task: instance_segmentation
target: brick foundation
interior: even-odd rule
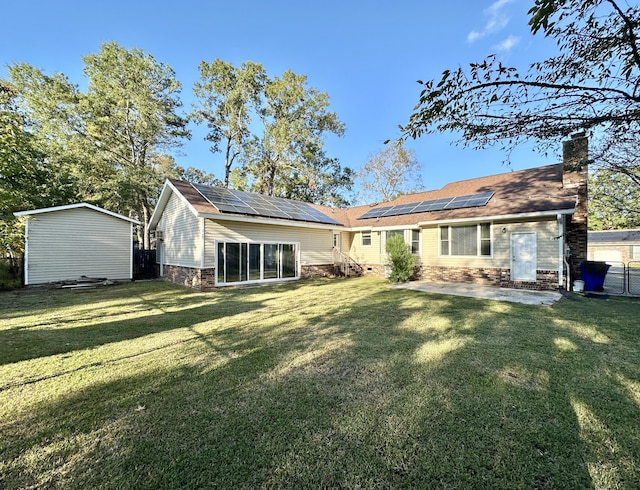
[[[536,282],[516,281],[510,280],[510,269],[492,268],[472,268],[432,266],[416,266],[412,280],[421,280],[437,282],[450,282],[479,284],[497,287],[536,290],[558,290],[558,271],[548,270],[538,270]],[[365,275],[377,277],[385,277],[384,266],[376,264],[363,265]]]
[[[546,270],[538,270],[536,282],[516,281],[510,281],[510,269],[488,268],[475,269],[471,268],[430,266],[416,266],[412,280],[423,280],[437,282],[451,282],[480,284],[498,287],[535,290],[558,290],[558,271]],[[178,284],[198,290],[207,290],[215,288],[215,269],[201,269],[178,266],[165,265],[163,279]],[[337,276],[334,265],[330,264],[322,265],[302,265],[301,270],[301,278],[327,277],[332,278]],[[363,265],[363,275],[373,277],[385,277],[385,267],[379,264]]]
[[[183,285],[198,290],[207,290],[215,288],[215,268],[202,269],[180,266],[164,265],[163,270],[164,274],[163,279],[176,284]],[[325,264],[321,265],[303,265],[301,268],[301,278],[336,277],[336,272],[333,264]],[[236,285],[244,284],[241,282]]]
[[[186,286],[194,289],[201,290],[211,289],[215,287],[215,269],[203,269],[180,266],[166,265],[163,266],[163,279],[177,284]]]
[[[363,270],[363,276],[378,277],[385,277],[385,266],[378,264],[367,264],[362,266]]]
[[[310,278],[327,277],[332,278],[337,276],[334,264],[324,264],[320,265],[301,265],[301,278]]]
[[[507,268],[472,268],[452,267],[430,266],[417,266],[414,278],[421,280],[428,280],[436,282],[454,282],[478,284],[500,287],[520,289],[541,290],[558,290],[558,271],[546,270],[538,270],[536,276],[536,281],[512,281],[510,278],[511,271]]]

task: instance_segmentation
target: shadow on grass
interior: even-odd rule
[[[306,284],[314,293],[302,304],[296,303],[297,294],[260,302],[270,326],[250,325],[199,334],[199,342],[183,346],[177,361],[160,365],[154,370],[95,384],[52,402],[44,402],[3,426],[2,461],[16,461],[5,473],[5,485],[87,486],[153,488],[188,487],[330,487],[577,488],[626,486],[638,481],[639,450],[637,422],[640,408],[624,383],[637,383],[640,377],[632,358],[638,351],[621,344],[638,338],[629,321],[618,320],[618,328],[601,326],[605,311],[596,314],[589,304],[562,302],[553,309],[390,290],[371,282],[355,282],[337,298],[327,284]],[[204,307],[194,307],[191,322],[211,313]],[[42,461],[39,471],[28,468],[31,458]]]
[[[134,284],[125,289],[109,291],[108,295],[101,294],[99,299],[107,305],[89,304],[84,309],[76,310],[76,316],[67,318],[54,317],[0,330],[0,365],[97,347],[110,343],[130,340],[151,334],[189,327],[195,323],[229,317],[262,308],[261,301],[252,301],[250,293],[231,290],[205,296],[199,293],[170,286],[168,291],[162,292],[168,285],[160,284],[149,293],[138,298]],[[85,302],[93,296],[78,298],[73,292],[56,290],[48,293],[67,301],[64,305]],[[131,319],[126,316],[136,314]],[[134,301],[127,301],[127,296]]]

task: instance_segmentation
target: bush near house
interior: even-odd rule
[[[22,285],[22,259],[0,258],[0,290],[8,290],[18,288]]]
[[[412,254],[411,249],[405,242],[403,236],[399,235],[394,235],[387,240],[386,245],[386,251],[388,256],[387,260],[387,264],[390,268],[389,280],[392,282],[405,282],[409,280],[413,274],[416,261],[416,257]]]

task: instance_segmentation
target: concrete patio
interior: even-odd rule
[[[428,281],[411,281],[405,283],[397,284],[390,287],[394,288],[403,289],[408,289],[432,293],[452,295],[511,302],[533,305],[540,305],[551,306],[563,296],[558,291],[541,291],[501,288],[474,284],[452,283],[439,283]]]

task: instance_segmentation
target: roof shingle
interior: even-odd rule
[[[438,190],[403,195],[390,202],[346,208],[336,208],[313,204],[311,206],[348,227],[382,227],[408,225],[414,225],[420,222],[443,221],[490,216],[498,216],[567,210],[574,210],[577,198],[576,190],[563,187],[563,164],[557,164],[449,183]],[[434,211],[407,215],[362,219],[357,219],[373,207],[379,207],[476,194],[494,191],[493,196],[485,206]],[[198,212],[206,214],[221,214],[218,210],[213,206],[188,182],[173,180],[171,182]]]

